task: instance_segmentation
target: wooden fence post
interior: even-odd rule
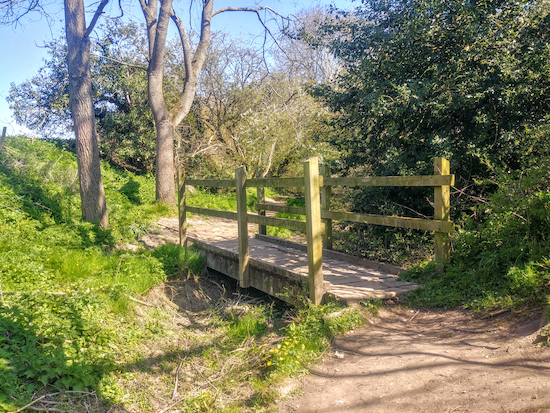
[[[434,218],[437,220],[450,221],[450,188],[449,184],[444,186],[434,187]],[[441,273],[443,270],[443,263],[450,261],[450,252],[449,233],[435,232],[435,250],[436,270]],[[434,158],[434,175],[450,175],[450,164],[448,160],[444,158]]]
[[[241,167],[235,170],[236,193],[237,201],[238,238],[239,254],[239,266],[238,270],[239,282],[240,287],[245,288],[249,287],[250,285],[248,266],[249,257],[248,234],[248,220],[247,213],[246,190],[245,184],[246,182],[246,175],[244,167]]]
[[[7,131],[7,127],[3,127],[2,134],[0,140],[0,149],[2,149],[4,145],[5,141],[5,139]]]
[[[257,189],[257,203],[265,203],[265,188],[263,187],[258,186]],[[259,224],[258,231],[259,229],[259,234],[264,235],[268,234],[267,233],[267,229],[266,225]],[[266,216],[266,211],[264,210],[257,210],[258,215],[262,216]],[[256,178],[261,178],[261,173],[257,173]]]
[[[315,305],[320,304],[324,294],[323,285],[322,260],[322,232],[320,202],[319,171],[318,158],[311,158],[304,163],[305,187],[306,236],[307,240],[308,274],[309,286],[309,294],[310,298]]]
[[[183,247],[187,245],[187,238],[186,203],[186,196],[185,192],[186,188],[185,183],[185,174],[184,170],[180,168],[178,171],[177,179],[178,191],[178,206],[179,228],[179,245]]]
[[[332,219],[323,219],[322,221],[325,225],[325,229],[323,237],[323,245],[325,249],[329,250],[333,250],[332,223]],[[330,185],[324,185],[321,189],[321,209],[326,211],[330,210],[332,194]],[[321,175],[326,178],[330,178],[331,176],[330,166],[324,163],[321,167]]]

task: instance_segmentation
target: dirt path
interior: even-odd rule
[[[534,314],[528,319],[518,320],[506,314],[494,318],[484,319],[456,311],[436,312],[417,311],[397,306],[386,306],[370,324],[337,339],[333,346],[333,353],[311,369],[311,374],[292,385],[303,395],[280,402],[278,408],[280,412],[326,413],[351,412],[388,413],[397,412],[426,413],[493,412],[550,413],[550,349],[534,347],[534,343],[542,314]],[[189,223],[189,235],[204,239],[225,240],[236,236],[236,225],[232,221],[192,217]],[[177,219],[164,219],[159,222],[159,230],[143,239],[146,246],[153,247],[163,240],[177,242]],[[250,226],[249,231],[254,231],[256,226]]]
[[[385,308],[374,322],[336,340],[333,347],[333,355],[314,367],[301,385],[303,395],[281,403],[279,412],[367,412],[371,413],[392,412],[454,412],[501,412],[550,413],[550,349],[532,346],[540,320],[540,314],[535,314],[529,319],[520,322],[508,319],[479,320],[471,314],[450,311],[437,313],[419,312],[394,306]]]

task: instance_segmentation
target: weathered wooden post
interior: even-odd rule
[[[257,190],[257,203],[265,203],[265,188],[258,185]],[[259,224],[258,230],[260,235],[266,235],[267,233],[267,229],[266,225]],[[264,210],[257,210],[258,215],[262,216],[266,216],[266,211]],[[257,172],[256,178],[262,178],[261,173]]]
[[[185,192],[186,188],[185,181],[185,172],[181,167],[178,171],[177,179],[178,191],[178,206],[179,228],[179,245],[183,247],[187,245],[187,238],[186,203],[186,197]]]
[[[332,225],[332,219],[323,219],[324,226],[323,245],[325,249],[329,250],[333,250]],[[321,188],[321,209],[326,211],[330,210],[332,194],[330,185],[323,184]],[[331,178],[331,173],[329,165],[323,164],[321,167],[321,175],[325,178]]]
[[[7,127],[3,127],[2,134],[0,140],[0,149],[2,149],[4,145],[5,141],[5,139],[7,131]]]
[[[246,175],[244,167],[241,167],[235,170],[236,193],[237,203],[238,236],[239,256],[239,266],[238,270],[239,282],[240,287],[245,288],[250,286],[248,266],[249,257],[248,234],[248,229],[247,225],[248,221],[247,213],[246,190]]]
[[[434,218],[437,220],[450,221],[450,188],[449,184],[444,186],[438,186],[434,187]],[[449,233],[439,232],[435,232],[435,252],[436,270],[441,273],[443,270],[443,263],[450,261],[450,250]],[[434,158],[434,175],[450,175],[450,164],[448,160],[444,158]]]
[[[309,294],[310,298],[315,305],[320,304],[324,294],[323,287],[322,258],[322,230],[320,204],[319,169],[317,158],[311,158],[304,163],[305,187],[306,236],[307,240],[308,274],[309,286]]]

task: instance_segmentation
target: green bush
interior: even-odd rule
[[[183,276],[188,276],[191,274],[199,274],[202,272],[204,265],[204,259],[196,248],[185,248],[172,244],[165,244],[158,247],[153,251],[152,255],[162,263],[164,271],[168,277]]]
[[[180,271],[199,271],[203,263],[197,253],[173,247],[165,247],[156,252],[141,251],[135,252],[116,249],[117,244],[134,240],[146,231],[152,221],[172,211],[164,205],[157,205],[154,200],[154,180],[152,176],[139,176],[101,164],[111,226],[106,230],[81,220],[76,161],[75,155],[58,143],[19,137],[6,139],[7,150],[0,152],[0,283],[2,290],[2,301],[0,307],[0,411],[13,411],[47,386],[76,390],[94,389],[108,401],[111,394],[101,385],[107,372],[113,369],[113,360],[120,356],[119,349],[131,347],[146,335],[131,321],[134,303],[129,297],[146,293],[152,287],[165,280],[175,266]]]
[[[336,335],[344,333],[363,323],[364,319],[360,312],[351,309],[347,309],[332,317],[325,317],[332,313],[343,308],[338,303],[332,302],[324,305],[316,306],[307,304],[298,309],[294,321],[287,326],[284,340],[271,350],[266,362],[273,374],[293,374],[305,371],[306,367],[323,353]]]
[[[550,248],[550,169],[547,165],[535,165],[520,171],[499,173],[498,188],[490,198],[476,209],[474,218],[465,219],[464,229],[458,231],[453,240],[453,251],[450,263],[441,277],[436,277],[433,264],[413,266],[402,278],[425,283],[423,288],[409,294],[408,298],[412,304],[421,306],[454,307],[462,305],[479,310],[525,305],[540,305],[550,291],[549,285],[550,273],[548,264]]]

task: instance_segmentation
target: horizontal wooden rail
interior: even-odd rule
[[[271,188],[296,187],[304,187],[304,177],[296,178],[292,178],[259,178],[247,179],[245,186],[248,187],[267,187]]]
[[[249,213],[247,217],[248,222],[258,224],[288,229],[290,230],[297,231],[306,232],[306,222],[298,220],[284,218],[270,217],[252,214]]]
[[[237,214],[236,212],[221,210],[211,209],[207,208],[197,207],[186,205],[186,211],[192,213],[228,219],[237,220]]]
[[[268,203],[256,203],[255,208],[258,210],[264,210],[285,213],[294,214],[305,215],[305,207],[294,207],[283,205]]]
[[[376,177],[343,177],[337,178],[319,177],[320,186],[443,186],[454,185],[455,175],[421,175],[419,176],[398,176]],[[287,187],[300,187],[304,186],[304,179],[299,177],[293,177],[291,178],[256,178],[247,180],[245,186],[250,187],[280,188]],[[197,186],[227,188],[235,188],[235,180],[229,179],[186,179],[184,184],[192,186]]]
[[[454,232],[454,225],[452,222],[439,220],[428,220],[415,218],[377,215],[356,213],[324,211],[322,211],[320,216],[324,219],[330,219],[338,221],[347,221],[361,223],[374,224],[378,225],[396,227],[435,231],[440,232],[450,233]]]
[[[454,227],[452,223],[447,221],[429,220],[415,218],[391,216],[387,216],[368,214],[352,213],[321,210],[321,219],[327,219],[374,224],[387,226],[446,232],[452,232]],[[305,215],[305,208],[293,207],[266,203],[256,204],[256,208],[278,212]]]
[[[212,187],[227,188],[235,188],[236,184],[234,179],[185,179],[185,185],[196,186]]]
[[[304,221],[284,218],[270,217],[266,217],[249,213],[247,216],[247,221],[251,223],[283,228],[291,230],[305,232],[306,230],[306,225]],[[236,212],[197,207],[186,205],[187,212],[210,216],[234,220],[237,220],[237,214]]]
[[[454,185],[454,175],[428,175],[424,176],[398,176],[376,177],[350,177],[330,178],[326,177],[322,180],[321,185],[332,186],[443,186]]]

